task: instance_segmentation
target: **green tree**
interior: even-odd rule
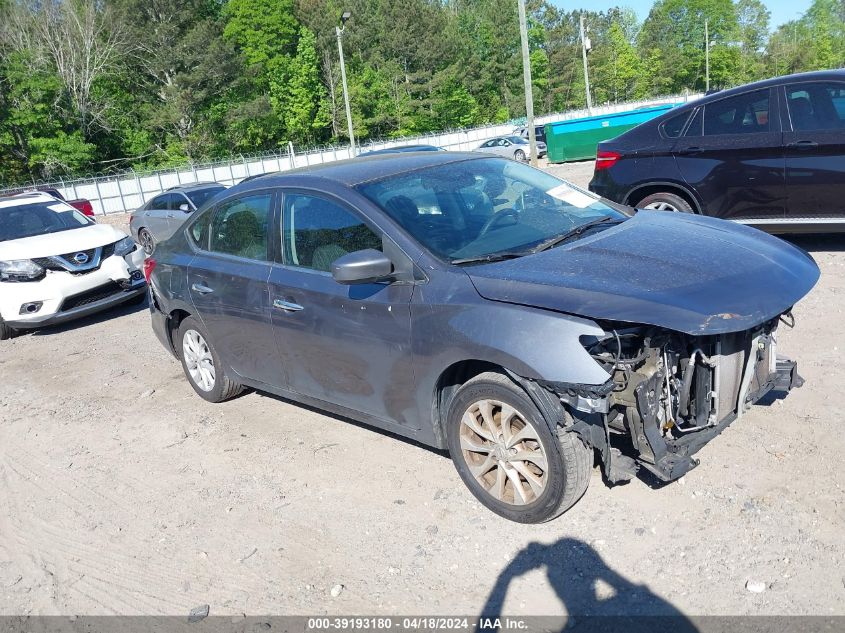
[[[325,101],[326,91],[320,80],[320,70],[315,46],[316,38],[309,29],[301,27],[295,57],[286,64],[286,72],[271,78],[271,100],[282,115],[282,119],[289,134],[298,141],[313,142],[329,124],[328,110]]]

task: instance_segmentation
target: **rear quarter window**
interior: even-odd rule
[[[670,118],[663,122],[660,127],[664,137],[669,138],[679,138],[690,115],[690,111],[686,111]]]

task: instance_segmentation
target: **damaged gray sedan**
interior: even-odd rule
[[[820,271],[807,252],[756,230],[716,219],[615,206],[530,166],[499,158],[440,152],[369,157],[263,177],[232,188],[200,210],[146,262],[153,328],[164,346],[182,363],[188,381],[199,396],[215,403],[233,397],[249,386],[387,430],[449,452],[463,481],[484,505],[510,520],[533,523],[551,520],[573,505],[585,492],[597,457],[610,483],[630,479],[642,468],[669,482],[699,464],[693,455],[771,390],[785,392],[802,384],[794,362],[777,354],[778,328],[792,325],[791,309],[816,283]]]

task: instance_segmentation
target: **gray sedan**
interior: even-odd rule
[[[130,228],[132,236],[148,256],[152,253],[157,243],[170,237],[181,226],[191,213],[200,207],[207,201],[226,189],[224,185],[217,183],[196,183],[172,188],[156,196],[134,212],[130,218]]]
[[[509,158],[520,161],[527,161],[530,154],[530,149],[529,142],[525,139],[516,135],[496,137],[486,141],[474,151],[489,153]],[[545,156],[547,152],[547,148],[545,142],[537,141],[537,149],[538,157],[541,158]]]
[[[782,320],[792,325],[791,307],[815,285],[820,271],[807,252],[759,231],[713,218],[613,206],[550,175],[513,160],[458,152],[420,152],[359,158],[285,172],[232,187],[196,213],[146,261],[153,329],[163,346],[181,362],[188,383],[205,401],[222,402],[252,387],[448,451],[468,489],[491,510],[514,521],[536,524],[561,514],[585,493],[597,457],[609,482],[632,479],[640,466],[664,481],[675,480],[699,463],[693,455],[771,390],[786,391],[801,384],[795,363],[777,353],[775,331]],[[374,495],[391,487],[374,467],[371,477]],[[442,485],[433,469],[418,474],[431,490]],[[324,471],[308,473],[319,488]]]

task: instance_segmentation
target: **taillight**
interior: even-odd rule
[[[144,263],[143,272],[144,272],[144,276],[148,284],[150,281],[150,277],[156,266],[156,260],[152,258],[147,258]]]
[[[80,211],[85,215],[90,217],[94,216],[94,213],[92,203],[86,200],[80,204]]]
[[[596,155],[595,171],[611,168],[622,156],[617,152],[598,149]]]

